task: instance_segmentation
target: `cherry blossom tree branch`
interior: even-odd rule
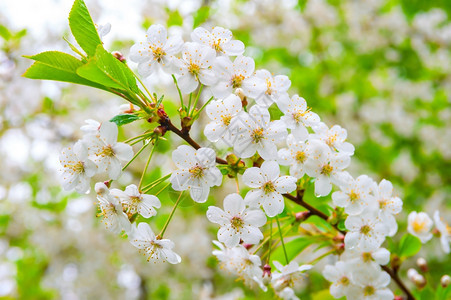
[[[328,222],[328,216],[324,213],[320,211],[304,201],[303,199],[304,189],[298,189],[296,197],[290,194],[282,194],[285,198],[307,209],[310,215],[315,215]],[[168,130],[173,132],[180,137],[197,150],[202,147],[191,138],[188,132],[184,133],[174,125],[166,114],[166,118],[160,118],[160,124]],[[415,300],[415,298],[410,291],[405,285],[400,278],[396,272],[391,268],[387,266],[381,266],[383,270],[387,272],[396,283],[399,287],[406,295],[408,300]],[[217,156],[216,161],[219,164],[227,164],[227,161],[218,157]],[[331,224],[337,231],[346,236],[346,231],[340,230],[337,226]]]

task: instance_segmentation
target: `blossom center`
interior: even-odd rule
[[[364,289],[364,295],[366,296],[370,296],[374,294],[375,292],[375,288],[372,286],[366,286]]]
[[[192,62],[191,62],[188,67],[188,71],[194,76],[197,77],[199,75],[200,71],[200,66]]]
[[[204,168],[203,168],[200,166],[197,166],[190,168],[189,171],[192,175],[192,177],[196,178],[200,178],[203,177],[204,173]]]
[[[268,79],[266,79],[266,83],[267,87],[266,94],[268,95],[272,95],[272,87],[271,89],[272,84],[270,80]]]
[[[333,170],[333,167],[329,164],[327,164],[323,166],[321,172],[321,174],[328,176],[330,175]]]
[[[296,111],[297,112],[293,112],[292,116],[296,123],[298,123],[302,122],[303,118],[303,116],[304,116],[306,112]]]
[[[337,134],[336,134],[329,136],[330,137],[326,140],[326,144],[331,147],[333,147],[333,146],[335,143],[337,139]]]
[[[301,151],[298,151],[295,156],[296,161],[299,163],[303,163],[306,159],[306,157],[305,152]]]
[[[228,126],[230,124],[232,117],[231,115],[225,115],[221,116],[222,121],[224,125]]]
[[[342,286],[346,286],[349,285],[350,281],[348,277],[344,276],[339,280],[339,284],[344,285]]]
[[[371,231],[371,227],[367,225],[365,225],[361,227],[360,232],[364,235],[369,235],[369,234]]]
[[[270,181],[269,181],[267,182],[263,185],[263,192],[264,190],[265,194],[267,194],[271,193],[275,191],[275,187],[273,183]]]
[[[154,56],[154,60],[155,60],[159,63],[161,63],[163,58],[166,54],[166,53],[162,48],[158,47],[157,48],[153,48],[152,51]]]
[[[365,262],[371,262],[373,260],[372,257],[371,253],[367,252],[363,252],[365,253],[362,253],[362,260]]]
[[[104,146],[101,151],[98,155],[101,156],[106,157],[104,156],[111,157],[109,156],[114,156],[114,151],[110,145],[106,146]]]
[[[358,193],[353,190],[352,189],[349,195],[349,198],[351,202],[353,202],[357,201],[360,197],[359,198],[359,193]]]
[[[238,231],[243,227],[244,223],[244,222],[241,217],[237,216],[234,216],[231,220],[231,224],[232,228],[233,228]]]
[[[212,45],[212,46],[216,51],[220,52],[224,51],[223,50],[221,46],[221,39],[218,39],[214,41]]]
[[[74,173],[79,174],[84,172],[84,166],[83,162],[79,161],[77,163],[73,164],[68,164],[64,165],[64,169],[65,168],[71,169]]]
[[[242,75],[234,75],[232,78],[232,84],[233,88],[237,88],[241,87],[242,83],[243,79],[244,81],[244,76]]]
[[[424,221],[420,221],[417,219],[413,222],[412,226],[415,232],[420,232],[424,231],[426,226],[426,222]]]
[[[253,143],[259,143],[264,137],[263,132],[264,134],[264,129],[259,127],[260,128],[254,129],[252,133],[252,137]]]

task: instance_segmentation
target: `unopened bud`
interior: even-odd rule
[[[339,253],[339,255],[343,253],[345,249],[345,244],[343,243],[341,243],[335,246],[335,248],[338,255]]]
[[[158,135],[159,136],[164,136],[165,132],[166,134],[167,128],[164,126],[159,126],[154,129],[154,133]]]
[[[403,297],[401,296],[396,296],[395,295],[394,300],[403,300]]]
[[[412,281],[414,281],[414,275],[415,277],[418,273],[417,270],[416,270],[412,268],[410,268],[409,270],[408,268],[407,275],[408,279]]]
[[[440,282],[443,288],[445,288],[449,286],[451,282],[451,277],[448,275],[443,275],[441,278]]]
[[[248,250],[254,245],[252,244],[243,243],[242,246]]]
[[[117,59],[121,62],[125,62],[126,60],[124,56],[118,51],[113,51],[111,54]]]
[[[104,181],[104,183],[109,189],[111,185],[111,180],[107,180],[109,181]]]
[[[269,264],[265,264],[263,267],[263,276],[271,277],[271,266]]]
[[[298,222],[302,222],[306,220],[310,215],[310,212],[308,211],[302,211],[304,212],[299,212],[295,214],[296,221]]]
[[[238,157],[234,154],[229,154],[228,156],[227,154],[226,160],[229,165],[233,165],[237,163],[238,163]]]
[[[426,272],[428,271],[428,267],[427,262],[424,258],[421,257],[417,259],[416,263],[418,267],[419,267],[422,272]]]
[[[427,282],[424,276],[420,274],[415,274],[417,275],[413,276],[413,280],[412,280],[419,289],[421,289],[425,287]]]
[[[159,108],[158,107],[157,112],[158,117],[162,118],[163,119],[169,118],[168,117],[168,116],[163,108]]]

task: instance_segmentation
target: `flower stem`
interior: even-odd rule
[[[181,197],[183,193],[183,191],[182,191],[179,196],[168,218],[162,230],[158,236],[162,238],[172,217],[173,216],[178,205],[181,199]]]
[[[175,74],[170,75],[172,76],[173,80],[178,92],[181,104],[182,109],[183,108],[185,107],[183,101],[183,97],[180,89],[178,85],[178,83],[174,75]]]
[[[330,249],[332,250],[328,251],[320,256],[314,259],[307,264],[314,264],[322,259],[327,256],[334,253],[335,251],[336,253],[336,249]]]
[[[283,249],[286,261],[286,264],[290,263],[289,262],[285,246],[282,233],[280,226],[280,223],[277,215],[276,218],[278,229],[280,236]],[[268,250],[271,251],[271,249]]]
[[[145,168],[141,176],[140,181],[138,186],[138,190],[141,190],[142,183],[146,172],[147,172],[148,167],[150,163],[150,161],[156,148],[156,147],[158,140],[158,138],[155,142],[153,147],[151,151],[145,166]]]
[[[143,187],[142,190],[143,193],[146,193],[163,182],[164,181],[171,176],[172,173],[170,173],[158,179]]]
[[[141,148],[133,157],[122,169],[123,172],[139,155],[150,143],[149,141],[149,143],[145,143]]]
[[[195,109],[203,89],[203,84],[201,84],[197,95],[192,108],[190,115],[192,115],[193,114]]]

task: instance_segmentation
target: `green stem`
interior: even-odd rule
[[[162,238],[172,217],[174,214],[177,207],[178,206],[181,199],[181,197],[183,193],[183,191],[182,191],[179,196],[168,218],[162,230],[158,236],[158,237]]]
[[[270,226],[270,231],[269,242],[270,248],[269,246],[269,251],[267,259],[267,264],[269,264],[271,254],[272,234],[273,224],[271,221]]]
[[[166,189],[171,183],[172,182],[168,182],[165,186],[156,193],[154,195],[156,196]]]
[[[337,249],[331,249],[331,250],[314,259],[307,264],[313,264],[319,261],[325,257],[337,251],[335,250]]]
[[[149,191],[160,184],[164,181],[171,176],[172,173],[169,174],[164,176],[143,187],[142,190],[143,193],[145,193]]]
[[[127,140],[123,142],[128,143],[129,143],[134,140],[138,139],[142,137],[144,137],[148,135],[149,135],[149,133],[145,133],[128,139]]]
[[[145,166],[145,168],[141,176],[140,181],[138,186],[138,190],[141,190],[141,186],[146,172],[147,172],[148,167],[150,163],[150,161],[156,148],[156,147],[158,140],[158,138],[155,142],[153,147],[151,151]]]
[[[286,264],[290,263],[289,262],[285,246],[282,233],[280,226],[279,220],[277,215],[276,217],[277,225],[278,225],[278,229],[280,236],[283,249],[286,261]]]
[[[192,97],[192,93],[190,93],[188,107],[188,113],[190,111],[191,107]]]
[[[195,109],[199,99],[202,91],[203,89],[203,84],[201,84],[197,95],[193,105],[193,107],[191,111],[190,115],[192,115]]]
[[[139,155],[150,143],[151,142],[144,144],[141,148],[133,157],[122,169],[123,172]]]
[[[197,113],[198,114],[202,112],[202,111],[205,107],[207,105],[215,98],[212,96],[199,110]],[[239,163],[239,160],[238,161]]]
[[[181,107],[184,108],[183,97],[180,89],[178,85],[178,83],[174,75],[175,74],[170,75],[172,76],[173,80],[178,92],[181,104]]]

